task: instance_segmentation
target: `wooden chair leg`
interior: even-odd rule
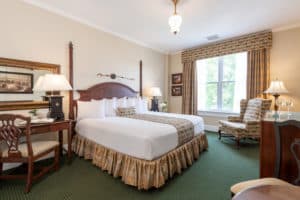
[[[55,171],[59,170],[60,155],[60,151],[59,147],[56,147],[55,150],[55,158],[54,163],[55,161],[55,168],[54,166]]]
[[[236,138],[236,141],[237,149],[241,148],[240,147],[240,138]]]
[[[231,197],[232,199],[235,195],[232,191],[231,193]]]
[[[34,164],[32,158],[28,158],[28,167],[27,182],[25,191],[26,193],[30,192],[31,186],[32,186],[33,176]]]
[[[221,130],[218,130],[219,138],[219,140],[221,140],[222,134],[221,135]]]
[[[3,169],[3,163],[1,161],[0,166],[0,175],[2,175]]]

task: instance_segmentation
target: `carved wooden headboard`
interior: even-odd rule
[[[69,119],[75,119],[77,115],[77,101],[91,101],[92,99],[97,100],[101,100],[99,99],[118,97],[116,98],[129,97],[137,97],[137,96],[139,92],[136,91],[126,85],[120,83],[114,82],[106,82],[98,84],[97,84],[91,87],[86,90],[77,90],[77,91],[80,95],[79,99],[76,100],[72,100],[72,114],[69,116],[73,117]]]
[[[89,101],[93,99],[97,100],[105,98],[111,98],[115,97],[119,98],[126,97],[136,97],[138,93],[139,92],[135,91],[131,88],[126,85],[120,83],[114,82],[104,82],[106,83],[101,83],[93,86],[89,88],[86,90],[78,90],[80,97],[78,100],[83,101]]]
[[[126,97],[135,97],[139,94],[141,97],[142,95],[142,61],[140,61],[139,66],[139,74],[140,72],[139,79],[139,87],[140,91],[139,92],[134,90],[128,86],[117,82],[110,82],[100,83],[93,86],[85,90],[79,90],[77,91],[80,95],[79,99],[75,100],[73,100],[73,91],[70,91],[69,95],[70,97],[69,114],[69,118],[71,119],[75,119],[77,114],[77,100],[84,101],[89,101],[93,99],[97,100],[105,98],[110,98],[115,97],[119,98]],[[69,71],[70,83],[73,87],[73,45],[70,41],[69,48]]]

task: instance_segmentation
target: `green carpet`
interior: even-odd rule
[[[251,141],[245,141],[239,150],[236,149],[234,142],[227,138],[223,139],[220,143],[215,133],[207,133],[209,143],[209,147],[208,151],[202,153],[200,159],[195,162],[190,168],[186,169],[183,173],[168,181],[166,185],[162,188],[157,190],[143,191],[139,191],[133,187],[125,185],[120,179],[116,179],[92,165],[90,161],[86,161],[76,157],[70,166],[63,162],[59,171],[46,176],[38,182],[35,182],[29,194],[24,194],[25,182],[16,180],[10,181],[0,181],[0,200],[14,200],[29,199],[44,200],[52,199],[59,200],[67,200],[71,199],[78,200],[83,199],[116,200],[120,199],[129,200],[146,200],[150,199],[161,200],[191,200],[195,199],[208,200],[226,200],[230,199],[230,193],[229,189],[231,185],[237,182],[250,179],[257,178],[259,173],[259,164],[258,160],[259,150],[259,145]]]

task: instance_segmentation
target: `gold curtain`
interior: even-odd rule
[[[249,99],[259,97],[266,97],[263,92],[267,89],[269,84],[270,78],[270,49],[259,49],[261,50],[256,50],[248,51],[248,57],[247,78],[247,98]]]
[[[183,114],[197,114],[197,72],[195,63],[197,62],[190,61],[183,64],[183,82],[182,111]]]

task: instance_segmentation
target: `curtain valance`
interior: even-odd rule
[[[236,53],[245,51],[249,52],[250,51],[264,49],[270,49],[272,45],[272,31],[264,31],[260,32],[254,33],[247,35],[222,41],[192,49],[188,50],[182,52],[182,63],[184,63],[206,58],[219,56]]]

